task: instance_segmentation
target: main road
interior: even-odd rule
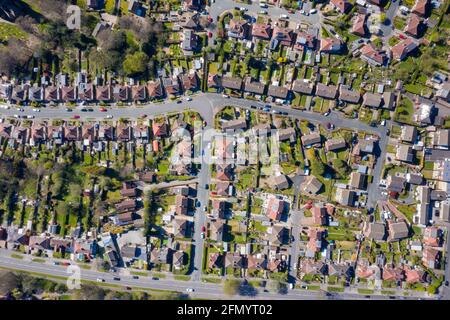
[[[188,295],[195,298],[220,299],[225,299],[230,298],[223,293],[223,285],[219,283],[212,283],[196,281],[186,281],[170,279],[163,279],[155,280],[150,277],[142,276],[136,279],[129,275],[117,275],[116,273],[102,272],[80,268],[79,276],[81,281],[87,281],[96,282],[100,279],[99,285],[109,286],[113,289],[117,286],[131,287],[132,290],[162,290],[170,292],[186,293],[188,288],[193,289]],[[44,259],[46,262],[40,262],[32,261],[31,256],[25,256],[21,259],[11,257],[11,251],[0,249],[0,268],[33,273],[41,277],[56,277],[59,281],[74,275],[73,270],[61,265],[54,265],[50,259]],[[334,299],[361,299],[364,297],[356,293],[338,293],[327,296],[323,291],[300,290],[296,289],[281,293],[261,292],[256,289],[251,296],[245,295],[239,295],[233,296],[233,299],[283,300],[311,300]],[[380,295],[371,295],[370,299],[387,299],[387,297]],[[418,299],[415,297],[405,297],[401,296],[401,299]],[[114,280],[114,278],[120,278],[120,280]]]

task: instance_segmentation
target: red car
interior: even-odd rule
[[[287,11],[291,14],[294,14],[295,12],[295,11],[291,9]]]
[[[107,110],[107,109],[103,107],[99,109],[101,112],[106,112]]]
[[[79,119],[81,117],[79,115],[75,115],[71,118],[75,119]]]
[[[406,39],[406,38],[403,34],[399,34],[399,38],[402,39]]]
[[[208,37],[211,38],[212,38],[212,32],[208,32]]]
[[[202,226],[202,227],[201,231],[204,232],[205,232],[206,229],[205,226]]]

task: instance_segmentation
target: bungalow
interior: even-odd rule
[[[337,86],[331,85],[326,85],[322,83],[317,83],[316,92],[317,96],[328,99],[334,99],[336,98],[337,90]]]
[[[313,259],[306,259],[306,258],[301,260],[300,265],[300,270],[302,274],[315,275],[327,275],[328,273],[328,266],[322,261],[316,261]]]
[[[414,155],[413,154],[413,150],[411,146],[409,145],[399,144],[397,147],[396,156],[396,160],[404,162],[409,162],[410,164],[413,160]]]
[[[169,132],[169,130],[168,126],[166,122],[159,122],[153,121],[152,124],[152,128],[153,136],[157,138],[160,138],[168,136]]]
[[[78,99],[82,101],[93,101],[94,99],[94,88],[92,84],[80,84],[78,87]]]
[[[344,85],[340,85],[339,96],[339,100],[350,103],[354,104],[358,104],[360,100],[360,94],[358,91],[352,90],[351,89],[349,86]]]
[[[127,142],[132,140],[133,139],[133,135],[132,128],[126,124],[122,123],[120,123],[117,127],[117,139],[121,142]]]
[[[136,197],[137,193],[137,187],[135,182],[131,181],[126,181],[122,183],[122,187],[120,191],[121,196],[124,197]]]
[[[156,174],[152,172],[140,172],[138,175],[140,181],[147,183],[153,183],[155,182]]]
[[[360,50],[361,54],[361,58],[369,64],[373,66],[381,66],[385,64],[386,59],[386,55],[380,51],[379,51],[371,44],[365,44]]]
[[[40,101],[44,100],[44,91],[43,87],[33,86],[29,88],[28,95],[28,100],[31,101]]]
[[[404,30],[405,32],[406,33],[416,38],[418,38],[422,35],[424,27],[422,19],[417,15],[415,14],[411,14],[411,15],[406,26]]]
[[[406,282],[410,284],[413,283],[422,282],[423,276],[424,276],[424,272],[416,268],[412,269],[410,267],[406,266],[403,269],[405,273]]]
[[[327,210],[325,207],[321,206],[315,206],[311,209],[314,226],[315,225],[323,226],[327,224],[327,219],[328,217]]]
[[[112,93],[111,86],[107,85],[103,86],[97,86],[96,89],[96,100],[99,101],[103,101],[108,102],[106,101],[111,101],[112,97]]]
[[[125,102],[129,101],[130,93],[130,88],[127,86],[117,85],[113,87],[113,96],[115,101],[118,101]]]
[[[267,262],[266,255],[264,255],[259,253],[257,254],[251,254],[247,256],[247,268],[250,270],[265,270],[267,267]]]
[[[131,89],[131,99],[136,102],[137,101],[145,101],[147,98],[146,87],[142,85],[133,85]]]
[[[385,91],[383,94],[383,103],[382,107],[386,109],[391,110],[394,108],[396,100],[396,96],[394,92],[389,91]]]
[[[64,86],[62,87],[61,88],[61,100],[67,102],[75,101],[77,97],[76,91],[76,87],[70,86]]]
[[[288,96],[289,92],[290,91],[286,88],[281,86],[271,85],[269,85],[267,95],[276,98],[286,100]]]
[[[220,76],[216,74],[210,73],[208,75],[208,79],[207,83],[209,88],[218,88],[222,87],[221,80]]]
[[[296,134],[296,132],[294,128],[292,127],[287,128],[278,130],[278,135],[279,141],[283,141],[288,140],[291,142],[295,142]]]
[[[232,185],[227,181],[219,181],[215,183],[215,188],[214,192],[219,196],[227,196],[229,193],[229,189]]]
[[[274,28],[270,45],[271,50],[276,50],[278,47],[278,45],[281,45],[289,47],[293,44],[295,36],[295,34],[292,29],[277,26],[277,27]]]
[[[279,246],[285,243],[288,231],[284,226],[278,225],[274,225],[271,227],[267,228],[267,231],[266,236],[269,243],[269,244]]]
[[[368,92],[366,92],[363,97],[363,105],[368,107],[377,108],[381,107],[382,100],[382,96],[379,94]]]
[[[175,213],[178,215],[187,215],[189,211],[189,207],[190,202],[188,197],[178,194],[175,198]]]
[[[412,13],[416,14],[422,17],[424,17],[428,14],[429,4],[429,0],[417,0],[413,8],[412,9]]]
[[[136,208],[136,200],[134,199],[127,199],[120,202],[115,205],[115,209],[119,212],[127,212],[134,211]],[[118,217],[119,221],[123,218],[131,221],[131,214],[129,214],[129,215],[121,217]]]
[[[434,269],[438,269],[440,265],[440,258],[441,254],[440,251],[430,247],[426,247],[423,252],[422,255],[422,262],[427,268]]]
[[[173,229],[172,233],[175,238],[183,238],[187,236],[188,225],[188,221],[183,219],[177,218],[175,218],[173,222]]]
[[[320,144],[322,140],[321,136],[319,132],[314,132],[309,134],[301,136],[302,145],[303,144],[304,146],[308,146],[316,144]]]
[[[172,76],[174,77],[168,77],[163,79],[163,85],[167,94],[170,95],[176,95],[180,94],[181,90],[181,89],[178,77],[176,76]]]
[[[323,184],[317,178],[313,176],[308,176],[304,179],[306,180],[301,184],[300,188],[302,192],[313,195],[318,194],[322,188]]]
[[[391,220],[388,221],[388,226],[389,234],[388,241],[393,241],[400,240],[409,236],[409,230],[408,226],[405,221],[394,222]]]
[[[393,54],[393,58],[400,61],[402,60],[418,48],[418,46],[419,46],[417,42],[410,38],[409,38],[400,42],[391,48],[392,54]]]
[[[224,224],[223,220],[220,219],[210,223],[210,231],[209,238],[214,241],[216,242],[220,242],[223,241],[224,225]]]
[[[223,200],[215,199],[213,199],[212,202],[212,215],[216,218],[220,219],[224,219],[227,209],[227,202]]]
[[[31,128],[31,134],[30,145],[34,146],[35,145],[45,142],[47,138],[47,127],[40,124],[34,123],[33,124]]]
[[[196,73],[191,73],[189,74],[185,74],[181,76],[182,88],[183,86],[184,91],[195,91],[197,90],[199,85],[199,81]]]
[[[200,17],[198,13],[194,12],[184,12],[181,17],[180,19],[181,25],[181,27],[189,29],[198,29],[200,25]]]
[[[99,129],[98,130],[98,138],[101,140],[111,141],[114,140],[114,129],[112,126],[108,125],[100,125]]]
[[[148,96],[150,100],[159,98],[163,97],[164,93],[162,85],[160,80],[159,79],[155,81],[151,81],[147,83],[147,88]]]
[[[95,140],[95,129],[94,125],[86,123],[82,125],[81,139],[83,140],[85,145],[90,145]]]
[[[340,149],[346,148],[346,142],[344,138],[340,137],[336,138],[334,138],[330,139],[325,142],[325,150],[326,152],[333,151],[342,150]]]
[[[245,118],[238,118],[240,119],[231,120],[223,122],[222,123],[221,125],[223,130],[242,130],[247,128],[247,122]]]
[[[315,49],[316,45],[317,39],[314,35],[303,32],[298,32],[294,46],[294,49],[298,50],[302,50],[305,48],[311,49],[311,50]]]
[[[376,222],[372,223],[365,222],[363,232],[364,236],[371,240],[379,241],[383,241],[386,240],[386,228],[385,224]]]
[[[159,248],[156,248],[156,247],[151,250],[150,255],[150,262],[155,265],[164,264],[170,264],[172,260],[172,257],[173,253],[171,249],[167,247]]]
[[[266,212],[266,216],[275,221],[279,221],[283,213],[285,208],[286,202],[274,196],[273,196],[268,200]]]
[[[433,226],[429,226],[424,229],[423,234],[423,241],[425,245],[433,247],[439,247],[441,244],[442,236],[443,234],[441,229],[437,227]]]
[[[185,264],[185,253],[181,250],[177,250],[179,251],[174,252],[172,258],[172,265],[175,270],[179,270],[182,269]]]
[[[316,253],[321,251],[323,245],[322,240],[324,235],[324,231],[320,228],[310,228],[308,231],[308,237],[309,237],[306,251],[305,256],[309,258],[314,258]]]
[[[289,182],[288,178],[283,174],[279,174],[281,175],[273,176],[269,179],[269,185],[272,189],[277,190],[281,190],[288,189],[290,185]]]
[[[433,147],[437,149],[443,149],[448,150],[450,147],[450,130],[448,129],[440,129],[435,132],[434,131],[433,140]]]
[[[76,126],[65,126],[63,130],[64,130],[64,139],[68,141],[79,141],[81,137],[80,131],[80,127]]]
[[[250,30],[250,26],[246,20],[234,18],[230,20],[227,33],[229,37],[240,39],[247,39],[249,35]]]
[[[45,100],[49,102],[55,102],[60,100],[61,99],[61,95],[60,88],[59,88],[55,86],[47,86],[49,87],[45,87],[44,94]]]
[[[243,256],[241,256],[238,252],[230,253],[232,252],[227,252],[225,256],[225,267],[227,268],[231,267],[232,268],[243,268],[245,265],[245,261]]]
[[[233,77],[223,77],[222,80],[222,85],[224,88],[233,90],[240,91],[242,90],[242,80],[241,78]]]
[[[197,50],[198,42],[197,40],[198,38],[194,31],[189,29],[184,29],[183,32],[183,39],[181,45],[182,50],[184,51],[186,55],[191,55],[193,51]]]
[[[265,89],[265,84],[259,81],[254,81],[250,78],[252,77],[247,77],[247,78],[244,85],[244,91],[247,92],[259,95],[264,95]]]
[[[252,35],[254,38],[266,40],[270,40],[272,35],[272,31],[271,26],[270,24],[256,23],[255,22],[252,26]]]
[[[334,38],[322,38],[320,41],[320,47],[319,51],[321,52],[328,53],[339,53],[343,48],[343,43],[340,39]]]
[[[361,14],[361,13],[357,15],[353,21],[353,24],[351,32],[356,35],[363,37],[366,35],[366,20],[367,16],[365,14]]]
[[[12,90],[11,99],[12,101],[16,103],[20,103],[26,100],[28,96],[28,86],[19,85],[15,85]]]
[[[336,201],[342,205],[347,206],[353,206],[355,201],[356,195],[357,194],[353,191],[346,189],[341,188],[337,188],[336,193]]]
[[[209,253],[208,264],[208,268],[212,269],[215,268],[222,268],[222,267],[224,263],[223,254],[222,256],[219,252]]]
[[[403,142],[411,143],[415,143],[416,139],[417,139],[418,133],[416,127],[407,125],[403,125],[401,128],[401,133],[400,140]]]
[[[293,82],[292,90],[295,92],[308,95],[312,95],[313,91],[315,87],[315,83],[305,79],[298,79]]]
[[[403,270],[399,268],[395,268],[394,266],[390,265],[385,265],[382,271],[382,279],[385,281],[396,281],[394,282],[402,281],[404,278],[404,270]]]
[[[183,0],[183,8],[185,11],[189,10],[193,11],[197,11],[200,10],[201,4],[201,0]]]
[[[396,176],[394,175],[389,175],[386,180],[387,188],[388,191],[390,192],[399,193],[403,192],[404,188],[405,188],[406,180],[405,178]]]
[[[345,0],[330,0],[330,4],[335,8],[335,10],[343,14],[345,14],[350,10],[352,6],[351,3],[350,3]]]
[[[350,182],[349,184],[351,188],[359,190],[365,190],[367,187],[367,175],[363,174],[359,172],[351,172],[350,177]]]

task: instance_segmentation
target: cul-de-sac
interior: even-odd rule
[[[75,300],[222,299],[307,300],[339,299],[354,300],[450,300],[450,254],[450,0],[22,0],[0,1],[0,300]]]

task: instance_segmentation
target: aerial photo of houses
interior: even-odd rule
[[[450,300],[450,0],[0,0],[0,300],[331,300]]]

